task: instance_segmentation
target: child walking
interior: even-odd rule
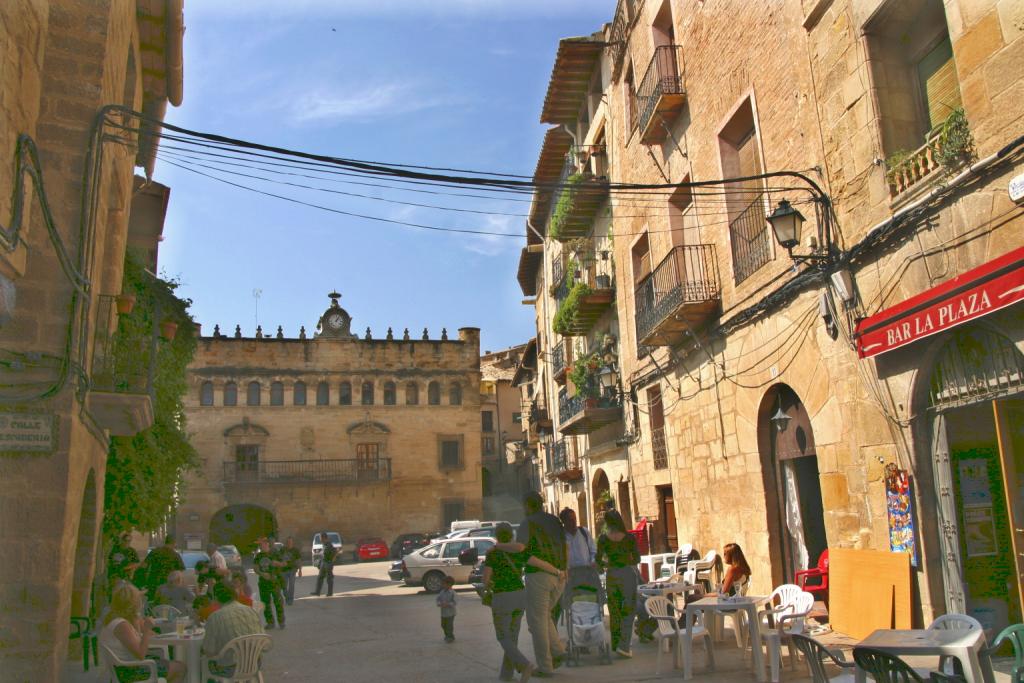
[[[453,588],[455,582],[453,577],[447,575],[443,581],[444,587],[438,595],[436,601],[441,611],[441,623],[445,638],[445,642],[450,643],[454,641],[454,620],[456,613],[456,595]]]

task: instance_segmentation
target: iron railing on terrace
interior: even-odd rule
[[[675,45],[665,45],[655,48],[654,55],[636,92],[637,106],[637,126],[642,131],[646,130],[657,110],[658,101],[664,96],[684,94],[682,72],[682,47]]]
[[[562,371],[566,369],[566,357],[564,340],[555,345],[552,349],[551,355],[552,373],[554,376],[558,376]]]
[[[759,195],[731,221],[729,227],[735,283],[738,284],[746,279],[773,258],[771,239],[765,215],[763,199]]]
[[[673,248],[652,273],[642,280],[635,290],[636,324],[639,339],[645,338],[656,325],[687,303],[700,303],[720,299],[721,287],[714,245],[685,245]]]
[[[602,408],[616,408],[621,406],[618,396],[612,396],[602,395],[596,398],[589,398],[582,394],[571,396],[567,392],[559,397],[559,423],[564,424],[583,411],[587,406],[588,401],[593,401],[593,407]]]
[[[242,462],[223,462],[224,484],[264,484],[347,483],[358,484],[389,481],[392,477],[391,458],[380,457],[375,459],[301,460]]]
[[[550,473],[556,474],[570,470],[575,470],[580,468],[579,459],[574,449],[570,447],[570,445],[565,438],[557,440],[552,446],[551,451],[551,466]]]
[[[90,385],[93,390],[129,394],[152,395],[157,341],[155,331],[129,345],[118,330],[118,315],[116,297],[112,295],[99,295],[98,300],[98,310],[91,368]]]
[[[653,457],[654,469],[664,469],[668,467],[668,457],[664,426],[652,429],[651,437]]]
[[[624,57],[627,52],[630,28],[635,20],[644,0],[619,0],[612,24],[609,46],[611,50],[613,73],[613,78],[618,78],[624,61]]]
[[[561,302],[568,296],[569,290],[573,284],[571,274],[566,272],[566,261],[562,258],[556,258],[553,263],[552,270],[552,283],[554,287],[553,296],[557,302]]]

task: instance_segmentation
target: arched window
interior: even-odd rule
[[[362,383],[361,396],[361,401],[362,405],[374,405],[374,386],[372,381],[365,381]]]
[[[229,382],[224,385],[223,400],[223,406],[237,406],[237,385],[233,382]]]
[[[306,395],[306,383],[299,381],[293,385],[293,405],[302,406],[306,405],[307,400]]]
[[[406,386],[406,405],[417,405],[419,401],[419,397],[418,384],[415,382],[408,382]]]
[[[275,406],[279,406],[283,405],[283,383],[276,381],[271,384],[270,393],[270,405]]]
[[[462,389],[459,383],[455,382],[450,385],[449,394],[449,405],[461,405],[462,401]]]
[[[252,406],[259,406],[261,401],[261,388],[259,382],[253,381],[248,384],[247,391],[247,405]]]
[[[440,405],[440,383],[433,381],[428,384],[428,405]]]
[[[329,386],[327,382],[319,382],[317,389],[317,393],[316,402],[318,406],[324,406],[329,405]]]
[[[344,380],[339,387],[339,405],[352,405],[352,387],[350,382]]]
[[[202,382],[200,393],[200,406],[212,406],[214,403],[214,390],[213,383],[209,381]]]
[[[383,405],[396,405],[396,386],[394,382],[390,381],[384,383]]]

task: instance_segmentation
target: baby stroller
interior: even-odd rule
[[[567,663],[571,666],[580,666],[580,658],[584,648],[597,653],[602,664],[611,664],[611,648],[604,624],[604,609],[603,592],[590,586],[581,585],[567,588],[563,596],[565,621],[568,636]]]

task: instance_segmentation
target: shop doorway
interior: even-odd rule
[[[678,548],[678,539],[673,490],[671,486],[658,486],[657,490],[660,519],[658,526],[659,532],[658,537],[660,548],[656,548],[656,552],[675,552]]]
[[[817,564],[819,556],[828,548],[814,438],[808,414],[798,395],[787,385],[780,384],[771,388],[763,397],[759,412],[758,433],[767,513],[773,584],[792,583],[796,572]]]
[[[929,378],[929,409],[932,426],[932,458],[939,501],[939,528],[944,560],[943,575],[946,585],[947,611],[971,614],[994,632],[1021,620],[1024,537],[1024,482],[1020,476],[1024,466],[1024,358],[1007,338],[980,328],[967,328],[954,334],[942,347]]]
[[[598,531],[603,529],[603,513],[607,510],[616,508],[615,502],[610,492],[610,486],[608,478],[603,470],[599,469],[593,474],[592,492],[594,523],[593,530]]]

